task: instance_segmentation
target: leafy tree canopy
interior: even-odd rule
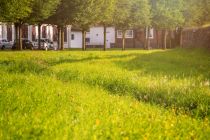
[[[122,29],[125,30],[132,27],[140,27],[149,25],[151,21],[150,8],[149,1],[147,0],[132,0],[134,1],[128,0],[117,0],[116,6],[115,8],[114,19],[115,24],[117,27]]]
[[[169,29],[174,28],[184,23],[184,17],[182,11],[183,13],[184,8],[184,4],[183,0],[156,0],[155,6],[152,10],[153,16],[153,22],[154,26],[160,28],[165,29]]]
[[[183,11],[184,21],[182,25],[185,26],[195,26],[201,24],[202,20],[202,17],[204,13],[204,8],[201,6],[204,5],[196,0],[186,0],[188,1],[184,1],[184,8],[183,8],[184,10]]]
[[[60,2],[60,0],[34,0],[32,7],[32,11],[27,20],[32,23],[37,23],[41,22],[46,19],[50,16],[55,13]]]
[[[32,11],[32,5],[34,0],[1,0],[0,3],[1,8],[0,9],[0,14],[3,19],[4,22],[21,22],[26,18],[27,18]]]
[[[100,12],[99,10],[97,19],[100,23],[105,25],[109,25],[113,24],[114,18],[113,20],[114,16],[114,12],[116,4],[116,1],[118,0],[101,0],[101,4],[99,5],[100,7]]]
[[[89,25],[99,23],[100,19],[99,16],[101,13],[102,5],[103,5],[105,0],[61,0],[61,3],[58,8],[55,14],[48,19],[47,22],[62,26],[69,25],[69,24],[82,27],[85,28],[89,28]]]
[[[203,22],[205,23],[209,23],[210,25],[210,0],[202,0],[202,6],[204,10],[203,17]]]
[[[148,0],[134,0],[132,4],[131,11],[131,15],[129,19],[130,19],[129,21],[133,27],[143,27],[147,26],[151,24],[151,7]]]

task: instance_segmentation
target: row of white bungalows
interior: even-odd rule
[[[82,48],[82,31],[71,26],[66,26],[64,33],[64,47],[67,48]],[[87,33],[86,36],[86,42],[87,46],[95,47],[99,47],[103,46],[104,42],[104,36],[103,31],[104,33],[104,28],[99,26],[95,27],[91,27]],[[41,39],[48,39],[54,42],[54,45],[57,45],[58,35],[57,27],[56,26],[48,25],[43,24],[41,27]],[[5,39],[11,42],[11,43],[14,42],[15,38],[15,29],[14,25],[12,25],[0,23],[0,40]],[[38,26],[34,25],[23,25],[22,28],[22,38],[28,39],[29,40],[33,42],[34,41],[39,38],[38,37]],[[110,48],[112,44],[116,43],[115,42],[115,28],[113,27],[108,27],[107,30],[107,47]]]

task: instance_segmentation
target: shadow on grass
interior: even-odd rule
[[[104,48],[87,48],[85,51],[103,51],[104,53]],[[108,48],[105,50],[109,52],[110,51],[122,51],[122,48],[116,48],[118,47],[114,48]],[[82,49],[75,48],[71,48],[69,49],[65,49],[65,51],[83,51]],[[143,48],[126,48],[126,51],[135,50],[143,50]]]
[[[187,87],[190,88],[186,90],[174,89],[175,90],[162,87],[155,89],[148,87],[143,87],[132,82],[130,78],[125,76],[119,79],[115,77],[104,77],[103,73],[99,73],[93,76],[88,75],[91,73],[82,73],[78,70],[62,70],[56,74],[59,80],[67,82],[70,81],[79,81],[87,84],[91,86],[98,86],[106,90],[111,94],[116,94],[122,96],[129,95],[135,98],[140,101],[148,103],[162,106],[166,108],[173,108],[178,113],[182,112],[196,118],[201,118],[210,117],[210,96],[202,93],[202,89],[196,89],[196,87]],[[210,80],[210,74],[208,70],[210,69],[209,57],[203,51],[199,52],[191,50],[173,50],[169,50],[166,52],[156,52],[145,54],[133,53],[125,55],[111,55],[101,58],[99,57],[95,59],[91,58],[82,59],[74,62],[82,62],[99,59],[111,59],[115,58],[119,59],[129,57],[133,59],[126,61],[113,60],[118,67],[132,71],[145,70],[144,74],[160,76],[165,76],[178,78],[178,79],[201,76],[205,79]],[[193,89],[193,92],[190,91]]]
[[[119,67],[125,69],[129,71],[136,71],[138,72],[140,70],[147,74],[155,76],[159,76],[159,75],[171,77],[185,78],[195,76],[201,76],[205,78],[210,80],[210,53],[208,52],[204,52],[204,50],[197,50],[197,51],[189,49],[180,49],[177,49],[173,50],[169,50],[166,52],[156,52],[145,54],[131,54],[134,58],[128,61],[115,61],[115,64]]]
[[[95,55],[82,58],[78,58],[66,57],[62,57],[55,59],[47,60],[44,62],[50,66],[61,65],[59,64],[70,63],[68,64],[73,63],[85,63],[90,61],[103,60],[107,59],[111,61],[113,60],[111,59],[123,59],[129,57],[131,57],[138,54],[134,53],[129,53],[131,54],[127,54],[111,55],[107,55],[100,57],[102,56],[95,56]]]
[[[5,60],[0,60],[0,66],[5,70],[12,73],[30,73],[38,75],[40,74],[44,74],[49,77],[51,74],[55,74],[57,78],[64,82],[73,81],[79,81],[87,84],[91,86],[99,86],[107,91],[111,94],[116,94],[122,96],[129,95],[135,98],[140,101],[165,107],[166,108],[170,108],[176,109],[177,113],[184,112],[188,114],[193,117],[197,117],[201,118],[210,117],[210,96],[199,92],[203,90],[198,90],[194,92],[183,91],[175,90],[175,89],[168,92],[168,89],[162,88],[153,89],[148,87],[143,87],[132,82],[129,77],[123,76],[121,78],[112,76],[106,77],[103,76],[103,73],[97,73],[93,76],[89,75],[91,73],[86,73],[82,74],[79,70],[65,70],[65,68],[59,72],[54,73],[48,69],[48,67],[65,63],[82,63],[94,60],[98,60],[109,59],[115,63],[119,67],[131,71],[135,71],[144,70],[145,74],[156,75],[163,75],[172,76],[177,75],[182,78],[189,77],[196,75],[201,75],[204,77],[209,78],[209,58],[207,54],[203,56],[204,52],[200,52],[188,50],[169,50],[165,52],[154,52],[146,54],[134,53],[114,55],[110,54],[103,57],[96,56],[92,56],[80,59],[76,59],[71,57],[62,57],[58,59],[54,59],[44,62],[40,61],[22,60],[11,60],[13,61]],[[131,58],[131,59],[120,61],[115,59]]]
[[[70,58],[60,58],[56,60],[56,59],[46,61],[47,64],[48,62],[48,65],[52,66],[59,65],[65,63],[77,63],[88,62],[89,61],[101,59],[100,57],[95,56],[93,57],[88,57],[80,59]]]
[[[49,73],[48,67],[45,64],[41,63],[37,62],[39,61],[25,60],[0,60],[0,69],[6,72],[13,73],[23,73],[40,74]]]
[[[80,59],[69,57],[71,58],[65,57],[51,60],[45,62],[49,64],[47,65],[53,66],[65,63],[83,63],[91,61],[108,59],[116,64],[116,66],[129,71],[136,71],[136,72],[140,71],[144,73],[145,74],[153,75],[154,76],[158,76],[162,75],[163,76],[180,78],[199,77],[197,76],[210,80],[210,70],[209,72],[210,66],[210,55],[202,55],[209,52],[203,52],[206,51],[202,49],[200,50],[198,49],[194,50],[190,48],[188,49],[176,49],[164,51],[153,52],[145,54],[143,53],[134,52],[127,54],[117,54],[119,55],[114,54],[106,55],[102,57],[98,56],[93,56],[87,57]],[[127,61],[122,59],[128,58],[131,57],[132,59]],[[185,55],[188,54],[187,56]],[[118,60],[113,60],[116,59]]]
[[[199,92],[201,91],[199,90],[194,92],[178,90],[174,89],[173,91],[171,88],[171,92],[168,92],[168,88],[166,88],[166,89],[162,87],[154,89],[149,87],[142,87],[141,85],[137,85],[132,82],[131,79],[127,78],[122,78],[120,79],[112,77],[106,78],[101,75],[91,76],[88,74],[83,74],[82,76],[81,72],[73,70],[63,70],[65,71],[61,71],[56,74],[58,79],[64,82],[75,81],[79,81],[93,87],[98,86],[103,89],[108,91],[110,94],[123,96],[128,95],[133,97],[139,101],[152,104],[161,106],[167,109],[171,109],[173,108],[176,112],[177,114],[182,113],[186,114],[192,117],[199,118],[201,118],[210,117],[210,96]]]

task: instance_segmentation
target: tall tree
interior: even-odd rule
[[[38,44],[40,50],[41,47],[41,41],[40,43],[41,35],[41,25],[44,21],[45,20],[50,16],[55,13],[58,6],[60,2],[60,0],[34,0],[32,7],[32,11],[28,18],[27,17],[26,22],[34,24],[37,24],[38,26]]]
[[[134,29],[135,28],[142,28],[146,27],[147,31],[147,36],[145,36],[146,38],[146,48],[149,49],[149,39],[148,35],[149,36],[151,21],[151,6],[149,2],[149,0],[135,0],[132,6],[131,12],[132,16],[131,17],[131,22],[133,22]],[[132,14],[133,12],[135,14]]]
[[[132,0],[134,1],[128,0],[117,0],[114,16],[114,22],[118,29],[122,30],[122,50],[125,50],[125,34],[127,29],[131,28],[140,27],[144,27],[150,25],[150,17],[151,19],[150,12],[150,6],[148,0]]]
[[[83,31],[83,50],[85,50],[85,34],[89,27],[94,24],[99,23],[98,16],[100,12],[102,3],[103,0],[70,0],[72,1],[66,0],[61,0],[61,3],[58,8],[55,14],[48,19],[47,22],[57,25],[58,25],[61,29],[67,25],[75,25],[80,27]],[[59,42],[63,42],[63,39],[61,39],[62,37],[59,40]],[[64,43],[60,43],[58,44],[62,44]],[[62,49],[63,49],[62,45],[61,48]]]
[[[96,20],[99,20],[100,24],[102,24],[104,27],[104,52],[107,48],[107,37],[106,39],[107,35],[106,33],[107,31],[107,26],[112,25],[113,25],[114,12],[116,4],[116,1],[118,0],[102,0],[101,5],[101,6],[100,10],[98,14],[98,19]]]
[[[203,24],[210,24],[210,0],[203,0],[199,3],[202,4],[202,7],[204,11],[202,20],[203,22]]]
[[[103,17],[103,13],[100,12],[106,12],[107,9],[103,11],[103,9],[104,1],[107,1],[105,0],[81,0],[80,6],[77,7],[77,12],[75,13],[74,20],[74,24],[78,25],[81,29],[82,27],[83,37],[82,49],[85,50],[86,50],[86,33],[88,29],[89,31],[90,26],[101,23],[101,21],[108,21],[108,16],[108,14],[104,14],[104,16],[107,16],[107,17],[104,17],[104,20],[100,20],[103,19],[100,17]]]
[[[66,0],[61,0],[61,1],[55,13],[48,18],[45,22],[50,24],[57,25],[58,33],[58,49],[63,50],[64,48],[64,29],[66,25],[73,24],[73,18],[77,10],[76,10],[79,5],[79,1],[75,0],[70,0],[72,1]]]
[[[192,27],[196,26],[201,25],[203,21],[202,22],[202,18],[204,14],[205,9],[204,9],[202,1],[201,3],[196,0],[187,0],[189,1],[184,1],[183,12],[182,12],[184,19],[184,21],[181,25],[180,23],[179,30],[179,44],[181,48],[183,45],[182,36],[183,28],[186,27]]]
[[[128,0],[117,0],[115,10],[114,19],[114,23],[117,29],[123,30],[122,31],[122,50],[126,49],[125,48],[125,35],[126,29],[130,28],[131,27],[132,27],[131,23],[127,22],[130,20],[131,11],[132,1]]]
[[[153,25],[158,28],[163,30],[163,44],[162,48],[165,49],[167,48],[167,42],[168,30],[174,29],[180,25],[184,23],[184,19],[182,11],[183,11],[183,0],[156,0],[154,4],[155,4],[155,9],[154,7],[152,11],[153,19]]]
[[[2,16],[3,20],[3,22],[8,22],[13,23],[15,24],[16,38],[17,48],[20,50],[22,50],[22,25],[24,22],[25,18],[27,18],[30,14],[32,11],[32,5],[34,0],[1,0],[0,3],[1,6],[0,11],[0,15]]]

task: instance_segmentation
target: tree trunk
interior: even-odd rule
[[[180,28],[180,32],[179,30],[180,34],[179,32],[180,38],[179,36],[180,41],[179,39],[179,44],[182,49],[183,45],[183,28]]]
[[[61,27],[61,50],[64,50],[64,27]]]
[[[171,38],[172,31],[170,29],[169,34],[169,47],[171,50],[172,46],[172,36]]]
[[[85,51],[86,49],[86,31],[84,29],[82,32],[82,39],[83,37],[82,41],[83,39],[82,44],[82,50]]]
[[[150,47],[150,27],[148,27],[147,42],[147,48],[149,51]]]
[[[134,32],[133,41],[133,48],[136,48],[136,39],[135,34]]]
[[[146,32],[147,32],[146,36],[147,34],[146,39],[146,49],[149,50],[150,48],[150,27],[147,27]]]
[[[57,46],[58,44],[57,50],[60,50],[61,46],[61,28],[59,26],[57,27],[58,33]]]
[[[164,47],[164,33],[165,33],[163,29],[161,31],[161,49],[165,48]]]
[[[38,49],[41,50],[41,24],[38,24]]]
[[[18,23],[15,23],[15,45],[17,46],[14,46],[17,51],[19,48],[19,27]]]
[[[107,28],[105,24],[104,26],[104,51],[106,51],[107,47],[107,35],[106,30]]]
[[[122,32],[123,36],[122,34],[122,49],[124,52],[125,48],[125,35],[126,31],[124,29]]]
[[[163,44],[163,48],[164,50],[167,49],[167,30],[164,30],[164,36],[163,41],[164,39]]]
[[[157,45],[158,50],[159,48],[159,38],[158,29],[156,29],[156,39],[157,43],[156,41]]]
[[[17,49],[22,50],[23,49],[22,42],[22,25],[23,24],[19,23],[19,38],[18,42],[19,46],[18,44],[19,48]]]
[[[145,28],[144,33],[144,48],[146,51],[147,45],[147,28]]]

